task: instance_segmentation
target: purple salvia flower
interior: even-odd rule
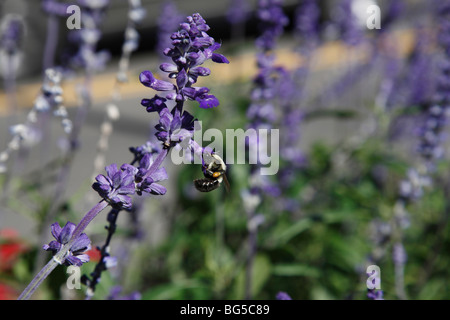
[[[169,0],[163,2],[160,14],[157,21],[158,29],[158,39],[157,48],[158,52],[165,61],[167,58],[163,53],[166,48],[170,47],[171,43],[171,39],[170,37],[177,29],[179,25],[183,18],[179,13],[174,2]]]
[[[275,101],[277,97],[278,80],[281,76],[284,69],[274,66],[275,57],[273,52],[275,48],[276,41],[283,31],[284,26],[288,24],[288,19],[284,14],[281,5],[283,1],[275,0],[259,0],[257,15],[259,19],[260,35],[256,40],[255,44],[259,50],[257,54],[257,61],[258,73],[253,82],[253,86],[251,94],[251,103],[247,111],[247,117],[249,121],[249,128],[257,130],[261,128],[269,129],[272,128],[276,118],[275,107]],[[260,174],[257,169],[262,165],[258,162],[250,168],[249,187],[240,195],[251,194],[254,204],[259,204],[263,195],[279,196],[279,187],[266,176]],[[245,283],[245,299],[251,299],[252,275],[252,264],[255,257],[257,249],[256,245],[257,229],[255,221],[264,221],[259,219],[256,213],[257,207],[247,207],[247,227],[249,231],[248,245],[249,249],[247,260]],[[246,141],[249,152],[249,154],[257,154],[256,151],[260,151],[267,147],[262,142],[259,136],[254,135]]]
[[[410,168],[407,173],[407,179],[402,180],[399,185],[399,195],[402,200],[406,202],[411,202],[420,199],[424,193],[423,188],[431,186],[432,182],[430,177],[426,175],[421,175],[417,170]]]
[[[404,266],[407,260],[407,254],[404,247],[402,243],[398,242],[394,244],[393,249],[393,260],[395,264],[396,265],[400,265]]]
[[[401,15],[405,10],[406,5],[405,4],[404,0],[391,0],[393,1],[389,1],[389,3],[386,11],[387,11],[383,18],[383,27],[378,31],[383,32],[389,29],[392,25]]]
[[[139,161],[147,154],[153,155],[159,153],[159,148],[153,143],[151,141],[147,141],[146,143],[140,146],[136,147],[130,147],[129,149],[134,155],[134,159],[131,164],[132,164],[137,161]]]
[[[234,25],[237,24],[241,24],[245,22],[248,18],[249,16],[249,5],[248,1],[244,0],[231,0],[229,5],[229,9],[227,10],[226,17],[229,22]]]
[[[431,105],[427,111],[427,118],[421,129],[421,139],[419,147],[419,151],[426,164],[428,171],[434,171],[435,161],[441,157],[443,153],[442,148],[442,131],[444,130],[447,120],[447,115],[449,111],[450,101],[450,22],[450,0],[439,2],[437,14],[440,25],[440,31],[438,35],[438,43],[442,49],[443,57],[440,63],[440,73],[437,79],[435,96]]]
[[[363,33],[362,29],[359,25],[356,17],[353,12],[352,7],[353,0],[340,0],[335,11],[336,13],[335,20],[343,41],[347,44],[352,46],[360,43],[363,38]]]
[[[295,28],[298,32],[302,39],[302,43],[301,50],[305,45],[307,52],[313,48],[318,45],[319,39],[319,27],[320,9],[316,0],[306,0],[301,2],[301,3],[296,10],[295,15]]]
[[[196,83],[199,76],[204,77],[210,75],[210,69],[199,66],[210,59],[214,62],[219,63],[230,63],[223,55],[213,52],[220,48],[220,44],[215,42],[214,39],[207,34],[209,27],[199,13],[191,16],[187,17],[187,22],[181,23],[178,31],[172,34],[172,47],[164,49],[164,54],[172,59],[172,63],[163,63],[160,67],[161,71],[168,73],[169,79],[176,79],[176,85],[170,82],[158,79],[149,71],[143,71],[140,76],[140,80],[142,84],[157,91],[163,92],[167,92],[164,97],[157,97],[157,99],[143,99],[142,104],[147,107],[149,112],[154,111],[160,112],[164,108],[162,99],[173,100],[177,102],[180,110],[183,102],[187,100],[198,101],[201,108],[210,108],[218,106],[219,102],[215,96],[209,94],[209,89],[205,87],[193,87],[192,85]]]
[[[92,247],[90,245],[91,241],[85,233],[80,234],[73,242],[72,239],[76,226],[76,225],[70,222],[66,222],[68,223],[62,228],[58,223],[51,224],[51,232],[53,236],[56,240],[51,241],[50,243],[43,246],[43,249],[47,251],[51,251],[55,254],[57,253],[66,245],[71,241],[71,243],[71,247],[68,252],[63,261],[58,261],[58,263],[66,265],[71,265],[80,266],[84,263],[89,262],[89,256],[84,253]]]
[[[1,26],[0,34],[0,48],[10,55],[17,53],[20,48],[22,41],[24,33],[24,23],[22,17],[18,15],[8,14],[4,19]]]
[[[151,153],[145,153],[139,162],[139,169],[133,166],[128,164],[123,164],[121,167],[122,170],[132,172],[134,176],[135,182],[135,190],[138,195],[142,195],[143,192],[155,195],[164,195],[167,191],[165,187],[157,183],[157,182],[168,179],[167,173],[164,167],[161,167],[153,171],[149,175],[148,173],[154,161]]]
[[[176,90],[176,86],[173,84],[169,82],[161,80],[156,79],[154,76],[150,71],[142,71],[140,75],[140,82],[145,86],[153,89],[157,91],[171,91]]]
[[[92,186],[94,190],[98,192],[100,196],[114,208],[119,209],[127,209],[131,208],[131,197],[127,196],[135,193],[134,174],[136,173],[131,170],[120,170],[117,168],[117,164],[112,164],[104,168],[106,169],[107,176],[101,174],[96,177],[96,182]]]
[[[165,147],[172,147],[179,143],[185,139],[189,139],[193,136],[194,128],[194,117],[185,110],[181,116],[180,111],[175,107],[171,113],[167,108],[160,111],[160,120],[159,124],[154,127],[159,131],[156,134],[157,139],[163,142]]]
[[[69,36],[70,36],[71,41],[78,43],[78,50],[74,56],[70,58],[70,63],[76,67],[82,67],[90,71],[102,70],[105,66],[110,57],[109,51],[104,50],[97,52],[96,48],[101,36],[100,26],[110,2],[110,0],[78,0],[78,5],[82,6],[82,28],[79,30],[73,30]]]
[[[258,7],[257,16],[260,22],[259,25],[261,31],[261,35],[257,38],[256,43],[257,47],[258,47],[264,51],[268,51],[273,50],[276,45],[276,40],[283,32],[284,28],[289,22],[287,16],[283,13],[282,6],[282,0],[259,0]]]
[[[151,99],[142,99],[141,104],[142,106],[146,107],[147,112],[158,112],[158,115],[163,109],[167,108],[166,102],[167,100],[166,98],[156,95]]]
[[[257,54],[257,61],[258,73],[253,80],[254,86],[251,92],[251,103],[247,110],[247,117],[249,120],[249,127],[254,129],[263,128],[271,128],[277,119],[277,115],[275,109],[275,99],[278,98],[279,88],[284,86],[279,79],[283,77],[287,71],[280,67],[274,66],[275,57],[272,52],[275,48],[277,38],[281,35],[284,27],[288,22],[287,18],[282,11],[281,1],[275,0],[262,0],[258,2],[258,16],[260,20],[260,28],[261,36],[257,38],[255,44],[261,50]],[[266,177],[258,176],[254,167],[250,179],[250,188],[252,193],[279,195],[279,188],[275,185]],[[254,152],[260,148],[265,148],[261,144],[258,137],[254,142],[251,137],[247,142],[249,148],[249,152]]]

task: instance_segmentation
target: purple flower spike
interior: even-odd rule
[[[179,111],[182,112],[182,103],[187,100],[198,101],[200,108],[212,108],[219,105],[219,101],[215,96],[206,94],[210,90],[207,88],[198,88],[192,87],[197,81],[199,76],[204,77],[209,76],[212,71],[208,68],[199,66],[210,59],[214,62],[219,63],[229,63],[228,59],[224,56],[214,52],[222,46],[206,33],[210,29],[200,14],[196,13],[187,17],[186,22],[180,24],[179,30],[171,35],[171,40],[172,47],[164,49],[164,55],[172,59],[173,63],[164,62],[160,66],[160,70],[167,73],[170,79],[176,79],[176,85],[169,82],[156,79],[150,71],[145,71],[141,73],[140,78],[141,83],[148,87],[158,91],[175,91],[166,94],[165,98],[169,100],[176,100]],[[141,104],[145,106],[149,112],[155,111],[159,112],[165,108],[160,105],[155,105],[154,100],[144,99]],[[167,140],[167,133],[159,133],[157,137],[161,140]],[[160,122],[164,123],[165,119]]]
[[[134,176],[133,172],[130,170],[120,170],[117,168],[117,164],[112,164],[104,168],[106,169],[107,175],[98,175],[96,178],[96,182],[92,185],[93,189],[97,191],[102,198],[115,208],[120,209],[130,209],[132,205],[131,198],[127,195],[135,193]]]
[[[69,265],[81,266],[84,262],[85,263],[89,261],[89,256],[84,253],[91,248],[91,241],[85,233],[82,233],[78,238],[73,241],[70,249],[62,262],[61,260],[60,263],[68,266]],[[51,224],[51,232],[53,236],[56,240],[51,241],[50,243],[43,246],[43,249],[47,251],[52,251],[54,255],[57,253],[71,240],[76,227],[76,225],[68,221],[63,228],[57,223]]]

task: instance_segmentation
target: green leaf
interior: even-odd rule
[[[177,281],[177,283],[173,283],[165,284],[155,287],[143,293],[142,300],[165,300],[176,299],[179,295],[180,291],[188,289],[201,288],[205,287],[201,283],[195,280],[187,280],[185,281]]]
[[[253,298],[259,294],[264,285],[270,277],[272,270],[272,266],[267,256],[263,255],[257,255],[254,260],[253,267],[251,283],[251,294]],[[236,280],[234,295],[233,299],[244,299],[245,295],[245,283],[246,271],[244,268],[239,274]]]
[[[274,236],[273,242],[275,242],[275,246],[277,246],[285,244],[294,237],[298,235],[311,227],[313,223],[313,221],[309,219],[302,219],[297,222],[296,222],[291,226],[282,232]]]
[[[273,275],[280,276],[298,276],[315,277],[319,277],[320,275],[320,271],[315,268],[302,264],[280,264],[274,266],[272,272]]]

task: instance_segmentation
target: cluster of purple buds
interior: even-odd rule
[[[22,145],[31,146],[37,143],[41,137],[41,133],[36,129],[35,125],[38,120],[38,114],[41,114],[53,112],[54,117],[61,118],[61,123],[64,130],[68,136],[72,130],[72,121],[69,119],[67,110],[63,104],[63,90],[61,86],[62,78],[62,73],[55,69],[47,69],[45,72],[44,82],[41,89],[41,92],[35,100],[33,107],[27,115],[26,122],[22,124],[18,124],[11,127],[10,131],[12,138],[8,144],[6,149],[0,153],[0,172],[6,171],[6,164],[12,151],[18,150]]]
[[[70,5],[71,4],[60,2],[56,0],[42,0],[41,6],[44,12],[51,15],[54,15],[62,17],[66,17],[67,15],[67,9]]]
[[[169,60],[169,58],[163,54],[164,50],[171,45],[171,36],[177,29],[180,23],[183,19],[182,15],[177,11],[177,8],[174,2],[170,0],[167,0],[162,3],[161,10],[157,23],[158,25],[158,41],[157,46],[158,52],[164,61]]]
[[[147,141],[147,142],[140,146],[136,147],[130,147],[129,150],[134,156],[134,158],[131,164],[135,164],[133,163],[138,162],[147,154],[154,155],[159,153],[160,152],[159,148],[157,148],[155,144],[150,141]]]
[[[274,100],[277,95],[277,91],[280,75],[284,75],[285,69],[274,66],[275,60],[275,56],[272,51],[276,48],[276,41],[289,21],[283,12],[280,0],[260,0],[258,3],[258,10],[257,14],[260,21],[260,35],[256,40],[256,46],[261,50],[257,55],[257,59],[258,73],[253,81],[254,85],[251,94],[252,102],[247,112],[247,116],[251,122],[253,127],[266,124],[270,124],[274,122],[276,118],[274,106]]]
[[[301,3],[297,9],[295,13],[296,19],[295,24],[295,28],[298,33],[302,39],[302,51],[306,47],[306,52],[317,45],[319,41],[319,27],[320,9],[316,0],[306,0]]]
[[[199,103],[200,108],[213,108],[219,105],[218,99],[213,95],[209,94],[210,89],[206,87],[197,87],[193,86],[197,81],[198,77],[210,76],[210,69],[200,66],[209,59],[217,63],[230,63],[223,55],[213,52],[220,48],[220,44],[207,34],[209,27],[199,13],[188,16],[186,22],[180,24],[180,29],[171,35],[172,47],[164,49],[164,55],[171,58],[173,63],[164,63],[160,64],[160,70],[168,74],[169,79],[176,79],[176,84],[158,79],[149,71],[143,71],[140,75],[141,84],[163,93],[150,99],[143,99],[141,103],[150,112],[158,112],[160,119],[159,123],[156,127],[157,131],[156,137],[161,141],[166,149],[174,146],[187,138],[192,137],[194,130],[194,117],[183,109],[184,101],[191,100]],[[170,110],[170,103],[176,103],[175,107]]]
[[[363,38],[363,29],[359,24],[357,18],[354,13],[352,9],[353,0],[340,0],[335,11],[335,19],[338,30],[341,35],[342,39],[346,44],[351,45],[356,45],[360,43]]]
[[[435,160],[439,159],[443,154],[442,141],[442,136],[441,134],[445,127],[450,104],[450,25],[449,21],[450,17],[450,1],[444,1],[439,3],[437,9],[440,26],[440,31],[438,37],[438,43],[442,50],[443,56],[440,62],[440,73],[437,79],[436,90],[432,105],[428,108],[426,121],[420,131],[421,139],[419,147],[419,151],[425,162],[429,171],[434,171]]]
[[[127,72],[128,70],[130,57],[133,52],[136,51],[139,45],[139,39],[140,37],[138,32],[135,27],[140,24],[146,15],[146,11],[142,5],[141,0],[128,0],[129,4],[128,17],[128,24],[125,30],[124,38],[125,36],[124,42],[122,46],[122,52],[121,57],[119,63],[119,69],[117,74],[117,78],[119,82],[124,82],[128,81]]]
[[[53,69],[47,69],[45,72],[44,82],[42,86],[42,93],[37,98],[34,102],[34,109],[38,112],[44,112],[53,111],[54,116],[61,118],[61,123],[66,134],[70,134],[72,130],[72,121],[68,118],[68,114],[66,109],[62,102],[64,102],[62,94],[63,94],[63,90],[61,86],[62,80],[62,74],[59,70]]]
[[[68,222],[63,228],[57,223],[52,224],[51,228],[51,232],[55,240],[52,240],[49,244],[45,244],[43,247],[44,250],[53,252],[53,254],[57,254],[65,246],[69,245],[71,246],[69,250],[65,256],[61,259],[57,261],[59,264],[80,266],[84,263],[89,262],[89,256],[85,252],[91,249],[91,241],[85,233],[80,234],[76,239],[72,239],[76,228],[76,225],[70,222]]]
[[[276,41],[279,36],[283,33],[284,28],[288,23],[289,21],[287,17],[283,12],[282,5],[282,0],[259,0],[258,7],[257,16],[260,22],[259,27],[261,31],[261,34],[256,41],[257,47],[266,52],[272,50],[276,47]]]
[[[424,192],[422,188],[431,186],[431,179],[429,176],[420,174],[417,170],[413,169],[409,169],[407,175],[407,179],[401,180],[399,188],[399,195],[404,201],[409,202],[417,200],[422,197]]]
[[[245,22],[248,18],[249,16],[249,5],[248,1],[244,0],[231,0],[230,3],[229,8],[226,14],[226,17],[229,22],[234,25],[235,24],[241,24]]]
[[[116,164],[111,164],[105,168],[107,175],[99,174],[92,186],[94,190],[98,192],[100,196],[114,208],[119,210],[124,209],[131,209],[132,205],[132,200],[130,196],[134,194],[142,195],[142,192],[157,195],[164,195],[166,192],[166,188],[157,183],[168,178],[165,168],[156,168],[152,154],[147,153],[140,159],[138,167],[128,164],[123,164],[119,169]]]
[[[20,49],[24,32],[24,24],[23,20],[20,16],[11,14],[5,17],[2,23],[0,33],[0,48],[9,55],[12,55],[18,52]]]
[[[110,57],[109,51],[104,50],[97,52],[96,48],[102,34],[100,30],[100,26],[103,20],[106,11],[109,5],[110,0],[78,0],[78,4],[81,8],[82,13],[81,18],[82,27],[78,30],[73,30],[70,39],[78,44],[78,50],[75,55],[71,58],[71,63],[76,67],[82,67],[91,72],[103,69]]]

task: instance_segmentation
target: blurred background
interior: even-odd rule
[[[282,160],[280,175],[274,178],[282,190],[280,195],[264,195],[256,211],[249,215],[246,211],[254,199],[249,183],[251,177],[249,165],[230,165],[228,173],[232,188],[229,195],[222,189],[202,195],[193,188],[192,180],[202,175],[199,166],[165,164],[170,179],[163,183],[169,191],[164,197],[151,197],[137,203],[138,213],[119,215],[118,230],[111,245],[112,255],[118,256],[118,265],[105,273],[94,297],[100,299],[111,297],[111,289],[120,285],[123,295],[138,291],[142,299],[274,299],[279,291],[287,292],[293,299],[368,299],[365,269],[372,264],[380,265],[384,297],[388,299],[449,299],[448,212],[448,164],[437,160],[432,172],[425,168],[419,151],[422,124],[428,119],[440,74],[441,49],[438,36],[437,1],[394,0],[312,1],[284,0],[281,7],[289,20],[277,42],[275,63],[294,74],[296,70],[307,71],[292,110],[301,110],[301,120],[293,124],[299,131],[292,147],[302,153],[303,164]],[[12,153],[2,184],[0,230],[13,230],[13,237],[4,232],[1,244],[17,244],[11,256],[0,256],[0,298],[14,298],[31,279],[42,259],[41,244],[50,242],[49,222],[77,221],[100,199],[89,189],[95,177],[110,163],[123,164],[133,159],[128,147],[143,145],[152,136],[158,118],[140,106],[141,99],[153,97],[154,92],[140,84],[139,75],[144,69],[156,73],[163,59],[161,52],[162,25],[172,18],[179,23],[192,13],[200,13],[212,29],[207,33],[223,45],[219,51],[229,59],[230,65],[208,63],[212,75],[201,80],[221,102],[219,108],[204,110],[191,105],[189,111],[208,128],[246,128],[254,77],[258,74],[255,40],[260,34],[257,1],[163,1],[141,0],[146,16],[135,28],[140,37],[126,69],[128,80],[117,85],[130,3],[124,0],[110,0],[99,25],[99,36],[94,52],[104,52],[109,57],[97,71],[68,65],[76,36],[66,25],[68,15],[47,13],[44,8],[55,1],[2,0],[0,4],[1,22],[16,16],[22,22],[23,34],[14,54],[3,55],[0,65],[3,81],[0,94],[0,150],[5,149],[11,139],[10,126],[25,122],[42,89],[45,68],[62,66],[64,77],[61,87],[69,119],[75,119],[83,94],[86,74],[90,72],[90,108],[86,116],[68,172],[66,188],[57,190],[59,161],[67,147],[61,122],[52,118],[43,121],[33,137]],[[65,272],[58,269],[36,295],[38,299],[83,299],[83,290],[65,290]],[[314,46],[302,32],[301,25],[309,23],[308,14],[299,19],[299,7],[312,2],[319,8]],[[100,215],[87,229],[94,246],[104,243],[106,218]],[[369,6],[374,4],[381,8],[381,29],[369,30],[366,25]],[[440,160],[448,158],[447,140],[442,139]],[[281,121],[275,125],[285,137],[291,128]],[[92,271],[96,257],[92,254],[92,261],[82,268],[86,274]],[[262,218],[253,232],[254,217]],[[57,212],[51,221],[47,213],[53,210]],[[169,3],[174,11],[162,11]],[[60,4],[71,4],[75,1],[56,1]],[[235,12],[238,3],[244,7]],[[102,140],[105,131],[112,131]]]

